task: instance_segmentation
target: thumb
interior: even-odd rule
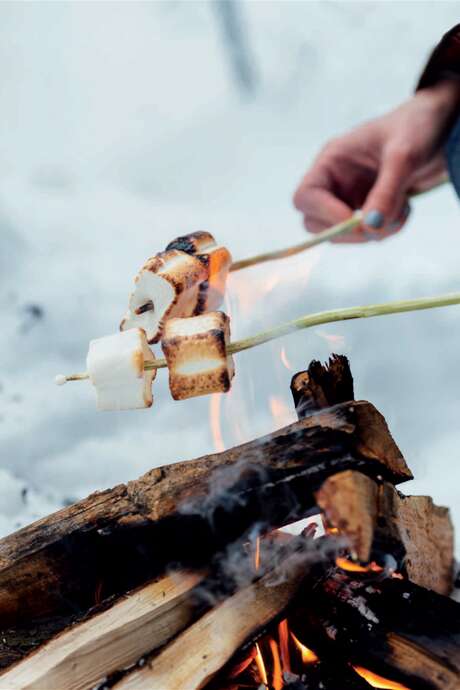
[[[406,192],[409,182],[409,177],[413,169],[410,158],[406,153],[396,150],[384,156],[376,182],[370,191],[363,206],[363,223],[373,229],[380,229],[395,221],[400,215],[406,201]]]

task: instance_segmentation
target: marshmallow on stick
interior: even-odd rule
[[[138,328],[134,328],[121,333],[96,339],[90,342],[87,358],[87,368],[90,379],[96,390],[98,410],[121,410],[147,408],[151,406],[153,401],[152,392],[152,382],[156,375],[156,369],[145,371],[144,366],[146,362],[154,361],[154,356],[148,345],[144,331]]]
[[[166,321],[162,343],[162,348],[165,355],[169,372],[169,383],[172,397],[177,400],[219,392],[227,392],[230,388],[234,372],[233,358],[227,354],[227,346],[230,340],[230,327],[229,318],[222,312],[211,312],[197,316],[188,318],[174,318]]]
[[[195,311],[196,315],[217,309],[223,302],[228,274],[232,263],[232,257],[228,249],[223,246],[218,246],[213,236],[207,232],[200,231],[179,237],[174,240],[168,245],[167,249],[178,249],[195,256],[206,266],[208,274],[207,280],[201,284],[197,307]]]
[[[135,280],[135,291],[131,294],[129,302],[129,310],[119,326],[122,331],[137,327],[145,330],[149,344],[160,340],[165,321],[172,317],[184,317],[191,316],[196,310],[199,298],[200,284],[207,280],[208,274],[206,267],[198,258],[180,250],[172,249],[161,253],[149,259],[141,269]]]

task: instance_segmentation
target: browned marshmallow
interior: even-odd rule
[[[208,272],[207,281],[200,286],[199,296],[195,314],[199,314],[216,309],[222,304],[225,294],[226,283],[232,260],[230,252],[223,246],[218,246],[213,236],[209,232],[200,231],[176,238],[168,245],[167,249],[179,249],[198,257],[206,267]]]
[[[169,383],[172,396],[176,401],[196,396],[219,392],[227,392],[230,388],[234,372],[233,358],[227,354],[227,346],[230,340],[230,320],[223,312],[210,312],[189,318],[175,318],[168,320],[165,325],[162,343],[162,348],[167,361],[169,372]]]
[[[143,328],[146,332],[148,343],[154,343],[160,340],[165,322],[172,317],[184,317],[192,315],[197,307],[201,282],[207,280],[208,274],[206,266],[198,258],[183,251],[173,249],[161,253],[149,259],[140,271],[135,280],[135,289],[129,299],[129,310],[119,326],[122,331],[135,327]]]

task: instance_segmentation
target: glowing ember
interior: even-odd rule
[[[289,632],[287,619],[285,619],[279,623],[278,630],[282,667],[284,671],[291,671],[289,648]]]
[[[296,636],[291,632],[291,636],[296,646],[299,650],[301,652],[302,660],[304,664],[310,664],[315,663],[320,660],[317,655],[311,650],[300,642]]]
[[[367,573],[372,572],[379,573],[383,572],[383,568],[376,563],[372,562],[366,566],[354,562],[342,557],[337,557],[335,562],[338,567],[344,570],[351,572]]]
[[[270,638],[269,644],[273,659],[272,686],[274,690],[282,690],[284,684],[283,682],[281,662],[278,647],[274,639]]]
[[[209,412],[212,435],[216,452],[221,452],[226,449],[223,440],[221,425],[221,411],[222,393],[215,393],[210,396],[210,405]]]
[[[286,368],[287,370],[292,371],[293,371],[293,367],[287,357],[285,347],[283,346],[280,353],[280,358],[283,364]]]
[[[370,686],[384,690],[409,690],[407,687],[397,682],[386,679],[362,667],[358,666],[352,666],[356,673],[358,674],[368,682]]]
[[[266,686],[268,686],[268,679],[264,662],[260,649],[258,644],[256,642],[255,646],[256,652],[255,661],[259,674],[261,682]]]

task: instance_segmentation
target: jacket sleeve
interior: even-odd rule
[[[447,32],[443,37],[432,53],[426,66],[420,78],[417,86],[417,90],[431,86],[441,79],[446,78],[456,78],[460,80],[460,23]]]

